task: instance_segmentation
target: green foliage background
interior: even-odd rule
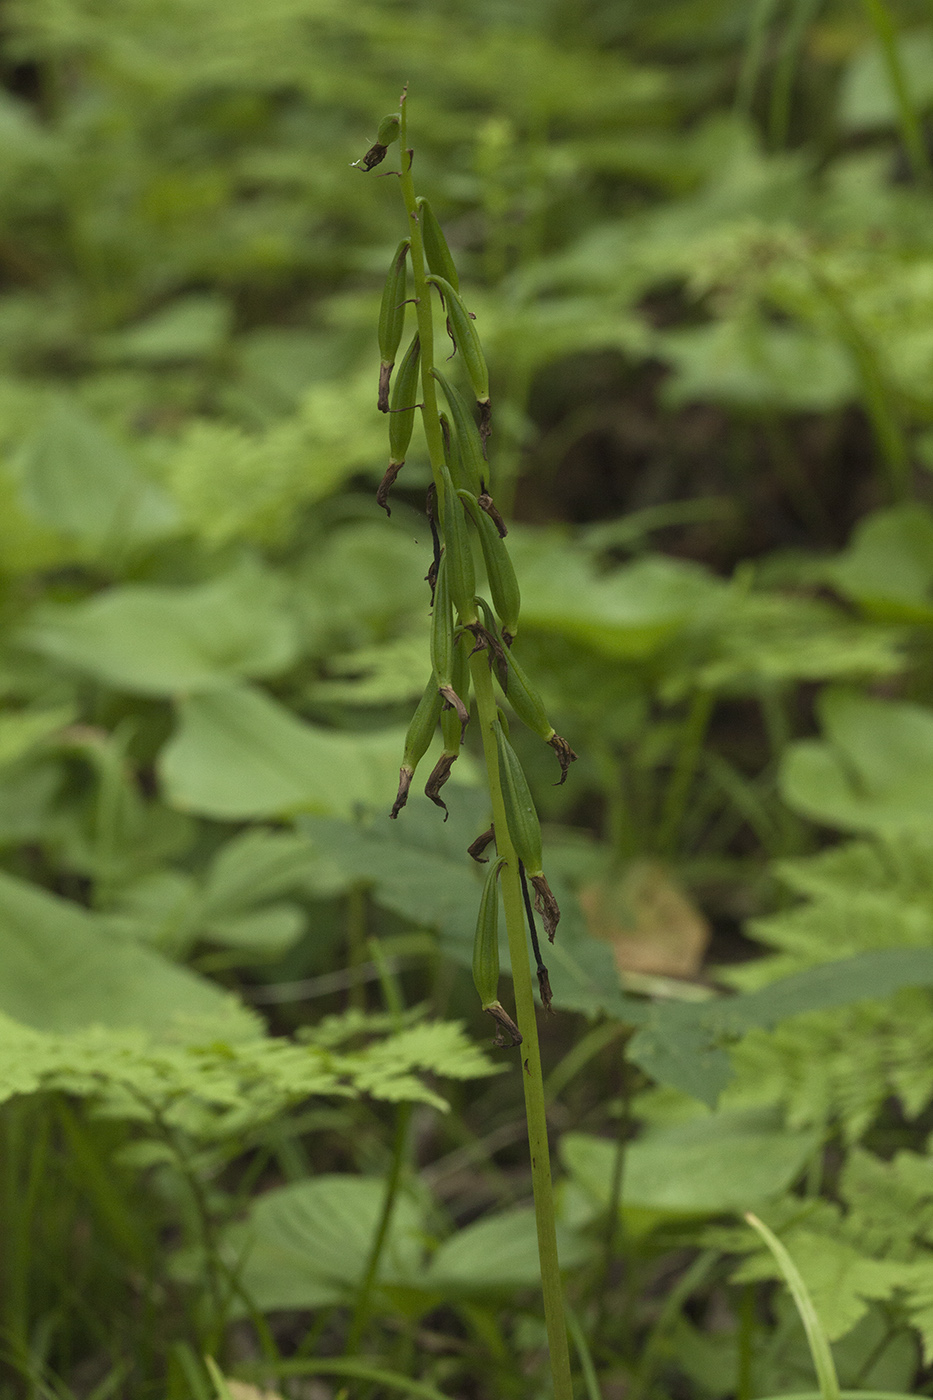
[[[283,1389],[317,1373],[327,1393],[539,1397],[547,1386],[516,1065],[492,1052],[468,979],[479,878],[463,851],[488,820],[469,752],[459,759],[449,824],[420,796],[388,824],[405,725],[428,676],[426,462],[411,456],[386,521],[372,499],[385,465],[384,423],[375,411],[375,316],[400,224],[395,183],[351,170],[406,81],[420,180],[446,230],[485,341],[497,403],[493,460],[523,594],[521,656],[581,758],[565,788],[553,789],[553,756],[517,739],[540,802],[565,915],[550,966],[558,1015],[543,1027],[560,1181],[560,1242],[588,1394],[750,1396],[813,1390],[802,1331],[736,1212],[753,1207],[785,1237],[823,1313],[844,1385],[926,1393],[933,1354],[931,1103],[933,948],[933,24],[921,0],[756,0],[606,0],[333,3],[329,0],[6,0],[0,20],[0,1381],[6,1396],[210,1398],[203,1356]],[[717,931],[705,980],[618,980],[609,946],[593,937],[576,893],[647,858],[688,891]],[[376,1277],[365,1282],[388,1172],[403,1180]]]

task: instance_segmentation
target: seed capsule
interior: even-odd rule
[[[447,573],[451,599],[457,610],[461,623],[468,624],[476,620],[475,593],[475,573],[471,541],[460,497],[454,489],[450,474],[445,465],[442,471],[444,498],[442,517],[446,553],[448,558]]]
[[[478,530],[492,601],[505,633],[512,639],[517,634],[521,600],[520,590],[508,549],[490,516],[482,510],[475,496],[462,490],[460,494]]]
[[[392,391],[389,424],[390,458],[388,467],[376,496],[377,502],[391,515],[388,503],[389,491],[404,464],[405,457],[412,435],[416,404],[420,355],[420,339],[416,332],[399,369]]]
[[[403,463],[412,435],[416,404],[420,358],[420,339],[417,332],[411,342],[399,369],[392,395],[389,429],[390,439],[390,463]]]
[[[509,832],[517,854],[530,877],[542,873],[542,844],[539,820],[521,763],[503,731],[501,723],[497,723],[495,729],[499,761],[499,772]]]
[[[548,743],[555,732],[549,720],[542,700],[518,662],[513,651],[509,650],[507,654],[508,668],[505,692],[510,704],[518,717],[529,729]]]
[[[386,147],[392,144],[398,138],[400,130],[400,113],[394,113],[384,117],[380,123],[377,133],[377,143]]]
[[[447,571],[447,554],[446,549],[441,556],[437,573],[430,638],[431,661],[439,693],[446,705],[455,707],[462,729],[468,723],[469,713],[453,683],[455,633]]]
[[[549,940],[553,941],[555,930],[560,918],[560,909],[543,872],[540,826],[525,776],[517,756],[503,732],[501,723],[496,724],[496,735],[499,759],[499,773],[509,831],[515,849],[535,890],[534,907],[542,918]]]
[[[517,1045],[522,1042],[522,1037],[512,1018],[508,1016],[497,997],[499,977],[498,914],[499,899],[497,881],[499,872],[505,862],[501,856],[490,869],[485,880],[479,908],[474,943],[472,968],[474,982],[484,1011],[493,1016],[498,1026],[496,1044],[500,1046]]]
[[[440,293],[447,313],[448,327],[456,350],[459,349],[474,393],[483,413],[483,405],[489,406],[489,385],[488,370],[480,340],[472,319],[459,294],[447,279],[432,273],[426,279],[435,285]],[[483,420],[488,422],[488,413]]]
[[[432,673],[410,723],[406,736],[397,797],[390,814],[395,820],[407,801],[408,794],[415,770],[429,747],[441,715],[443,701],[438,689],[436,678]]]
[[[498,875],[505,861],[504,857],[498,857],[487,874],[484,883],[478,913],[474,942],[472,966],[474,984],[484,1009],[497,999],[500,970],[498,931],[499,898]]]
[[[455,639],[452,673],[452,685],[457,695],[461,698],[465,705],[469,704],[470,685],[469,650],[467,643],[467,634],[463,634]],[[451,754],[454,758],[458,756],[463,736],[462,727],[455,709],[442,711],[441,718],[441,725],[444,742],[444,751]]]
[[[378,325],[378,337],[381,360],[379,382],[378,407],[381,412],[389,412],[389,383],[404,325],[407,284],[407,262],[410,240],[405,238],[399,245],[388,273],[383,292]]]
[[[427,199],[420,196],[416,201],[421,227],[425,257],[431,272],[447,280],[455,290],[459,291],[459,277],[443,231]]]
[[[488,604],[481,596],[476,599],[483,614],[487,630],[495,640],[496,670],[500,685],[518,718],[556,751],[561,767],[561,776],[556,785],[563,785],[570,765],[578,757],[567,741],[554,730],[547,717],[543,702],[509,647],[502,644],[502,635],[497,628],[495,618]]]
[[[565,782],[570,764],[578,757],[566,739],[556,733],[547,716],[541,697],[535,689],[510,648],[506,651],[508,668],[505,692],[514,711],[521,721],[554,749],[560,762],[561,776],[556,786]]]
[[[462,742],[464,726],[458,708],[450,706],[441,710],[440,717],[443,740],[443,750],[429,777],[424,790],[426,795],[433,803],[445,812],[445,822],[449,814],[446,804],[440,796],[440,791],[449,778],[454,763],[458,758]],[[468,707],[470,678],[468,652],[463,636],[455,639],[452,675],[452,688],[455,695]],[[437,690],[438,705],[443,704],[441,694]]]
[[[447,553],[443,551],[438,565],[431,624],[430,647],[432,667],[439,687],[451,684],[454,642],[454,627],[447,573]]]
[[[463,485],[477,497],[482,493],[484,476],[488,471],[488,466],[484,458],[479,433],[472,415],[462,396],[440,371],[434,368],[432,374],[442,388],[450,408],[460,453]]]

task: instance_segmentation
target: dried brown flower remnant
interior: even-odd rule
[[[488,829],[475,839],[467,849],[467,853],[475,861],[479,863],[487,863],[488,859],[483,853],[495,839],[495,830],[492,824]]]
[[[483,1009],[494,1018],[498,1025],[498,1029],[494,1044],[501,1048],[510,1048],[522,1044],[523,1037],[514,1021],[507,1013],[499,1002],[493,1002]]]
[[[561,777],[555,785],[562,785],[566,780],[568,770],[571,763],[577,760],[577,755],[566,740],[555,732],[547,741],[557,754],[561,768]]]
[[[445,822],[450,814],[444,800],[439,796],[440,790],[448,780],[453,765],[458,754],[442,753],[430,775],[424,790],[427,797],[438,807],[444,810]]]
[[[494,500],[487,490],[483,489],[478,499],[479,506],[494,522],[500,537],[504,539],[508,533],[508,529],[500,512],[496,506]]]
[[[534,902],[535,909],[541,917],[550,942],[553,942],[557,925],[560,919],[560,908],[544,874],[533,874],[529,873],[529,878],[535,891]]]
[[[404,462],[392,462],[388,467],[377,490],[376,497],[377,504],[381,506],[386,512],[387,516],[391,516],[391,510],[388,504],[389,493],[400,472]]]

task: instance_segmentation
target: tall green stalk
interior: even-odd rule
[[[572,1400],[568,1341],[559,1268],[544,1089],[532,984],[525,929],[525,917],[517,859],[509,834],[500,777],[495,736],[496,705],[491,676],[484,657],[480,652],[470,660],[499,854],[505,857],[501,880],[518,1028],[522,1036],[522,1076],[529,1143],[543,1298],[555,1397],[559,1400]]]
[[[404,93],[397,113],[381,122],[377,142],[359,164],[366,171],[381,163],[396,138],[401,143],[398,175],[407,217],[413,297],[407,297],[406,255],[402,247],[389,273],[380,319],[380,407],[400,416],[390,421],[390,467],[377,499],[388,509],[388,490],[405,461],[412,401],[398,401],[403,384],[409,388],[414,341],[398,371],[390,407],[388,388],[405,318],[398,309],[404,301],[413,300],[420,346],[420,409],[436,498],[432,513],[439,548],[432,568],[432,678],[410,726],[393,818],[403,809],[415,768],[430,744],[440,717],[445,753],[428,782],[427,794],[440,807],[440,789],[461,746],[471,683],[486,766],[498,861],[481,908],[495,922],[499,917],[495,882],[498,873],[507,929],[516,1010],[514,1023],[499,1002],[496,929],[483,945],[494,964],[482,975],[488,991],[480,993],[508,1041],[518,1042],[528,1132],[545,1317],[555,1400],[573,1400],[568,1339],[556,1241],[545,1098],[526,928],[522,867],[534,888],[535,905],[551,937],[560,914],[541,867],[540,830],[521,767],[511,751],[496,695],[493,666],[501,689],[518,717],[556,750],[563,777],[575,754],[550,726],[540,701],[511,652],[519,608],[518,587],[503,545],[504,528],[490,493],[485,438],[489,425],[489,395],[484,360],[471,318],[460,298],[456,269],[430,207],[417,198]],[[442,416],[435,377],[434,295],[440,297],[456,345],[455,365],[464,366],[479,409],[478,427],[455,389],[443,384],[447,413]],[[480,541],[492,603],[474,594],[474,537]],[[540,994],[549,1001],[547,975],[536,948]],[[474,859],[483,860],[482,848],[470,848]]]

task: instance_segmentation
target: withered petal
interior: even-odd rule
[[[555,733],[547,742],[555,751],[559,759],[561,770],[561,777],[555,785],[562,785],[566,780],[568,770],[571,763],[577,760],[578,756],[563,737]]]
[[[560,919],[560,908],[544,874],[528,876],[535,890],[534,905],[535,909],[541,917],[550,942],[553,942],[557,925]]]
[[[498,1029],[494,1043],[501,1048],[507,1048],[521,1045],[523,1038],[518,1027],[499,1002],[494,1002],[483,1009],[492,1016],[497,1023]]]
[[[449,812],[445,802],[439,796],[440,790],[449,778],[452,767],[457,758],[457,754],[442,753],[429,777],[424,790],[427,797],[445,813],[444,820],[448,820]]]
[[[406,804],[414,772],[412,768],[403,765],[400,769],[399,778],[398,792],[390,814],[391,819],[397,819],[399,813]]]

